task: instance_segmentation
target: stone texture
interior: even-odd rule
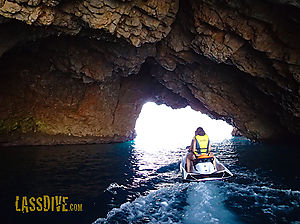
[[[167,36],[171,29],[171,25],[175,19],[178,8],[178,0],[171,0],[159,1],[155,0],[147,1],[142,0],[128,1],[105,0],[99,1],[91,0],[63,2],[59,1],[34,1],[7,1],[0,9],[0,15],[6,17],[23,21],[30,25],[50,26],[51,25],[66,33],[75,35],[83,28],[87,26],[93,29],[102,29],[118,37],[122,37],[137,47],[145,43],[153,43],[158,41]]]
[[[90,71],[86,75],[91,75],[90,63],[90,54],[86,51],[81,53],[83,59],[80,64],[87,69],[77,69],[69,66],[69,62],[56,56],[60,53],[58,48],[54,51],[50,50],[53,44],[58,43],[49,41],[41,43],[39,47],[44,52],[43,56],[31,49],[32,53],[25,48],[13,62],[13,54],[5,56],[0,67],[2,72],[0,100],[1,104],[0,115],[1,119],[0,128],[0,141],[4,144],[12,141],[16,144],[56,144],[71,143],[98,142],[125,141],[133,138],[135,134],[134,130],[135,122],[144,103],[151,99],[157,102],[168,102],[164,98],[172,99],[173,93],[162,86],[149,75],[139,76],[134,74],[128,78],[120,77],[112,79],[101,79],[90,76],[91,82],[85,82],[84,77],[76,76],[78,72]],[[63,48],[64,51],[80,52],[82,50],[77,41],[69,40],[69,48]],[[172,105],[177,103],[178,107],[186,106],[185,100],[173,96]],[[56,57],[64,65],[55,67],[52,59]],[[70,61],[76,60],[78,54],[65,54],[65,58],[71,57]],[[98,51],[92,54],[95,60],[104,55]],[[101,72],[106,61],[102,63],[91,63],[94,66],[99,66]],[[72,69],[67,70],[64,66],[68,66]],[[18,66],[13,66],[14,62]],[[72,72],[75,76],[70,75]]]
[[[164,103],[173,107],[183,107],[190,104],[193,109],[204,112],[214,118],[223,119],[234,126],[245,136],[255,140],[281,140],[287,137],[299,140],[300,126],[300,102],[299,98],[300,64],[300,7],[297,1],[241,0],[243,1],[221,0],[178,1],[174,0],[135,0],[129,1],[107,0],[60,1],[34,0],[10,1],[1,1],[0,14],[0,58],[2,87],[13,86],[12,90],[1,91],[1,121],[2,139],[8,139],[12,136],[30,136],[23,143],[33,144],[30,139],[41,137],[40,143],[47,144],[46,140],[58,135],[57,139],[47,141],[54,143],[121,141],[132,138],[134,125],[142,104],[147,100],[153,100],[158,103]],[[72,96],[70,102],[67,96]]]

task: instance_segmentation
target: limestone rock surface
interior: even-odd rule
[[[0,2],[0,69],[1,73],[0,108],[0,142],[7,144],[38,144],[83,143],[124,141],[133,138],[135,122],[143,104],[148,101],[166,104],[175,108],[183,107],[189,105],[194,109],[205,113],[214,118],[223,119],[238,129],[241,134],[251,139],[266,141],[299,140],[300,130],[300,5],[298,1],[243,0],[239,1],[227,0],[123,0],[83,0],[77,1],[49,0],[9,0]]]

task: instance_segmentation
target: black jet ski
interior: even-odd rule
[[[221,163],[215,158],[216,160],[216,167],[214,166],[212,157],[208,158],[203,158],[192,161],[192,168],[190,173],[189,174],[186,170],[186,156],[184,156],[180,164],[180,170],[184,181],[201,181],[216,180],[220,180],[228,178],[233,176],[233,174]]]

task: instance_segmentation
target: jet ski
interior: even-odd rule
[[[180,171],[182,175],[183,180],[186,181],[201,181],[216,180],[220,180],[228,178],[233,176],[233,174],[221,163],[215,158],[216,160],[216,167],[214,166],[212,157],[206,158],[202,158],[192,161],[192,166],[191,171],[189,174],[186,170],[186,154],[182,159],[181,163],[180,164]]]

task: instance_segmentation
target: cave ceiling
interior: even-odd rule
[[[0,5],[0,69],[1,73],[0,108],[0,142],[16,144],[57,144],[125,141],[134,137],[134,126],[143,104],[148,101],[153,101],[159,104],[166,104],[174,108],[180,108],[190,105],[193,109],[207,114],[213,118],[222,119],[235,127],[245,136],[253,140],[270,140],[299,139],[300,127],[300,103],[299,99],[300,65],[300,1],[275,0],[277,1],[259,0],[202,0],[196,1],[160,0],[83,0],[79,1],[63,0],[1,0]]]

